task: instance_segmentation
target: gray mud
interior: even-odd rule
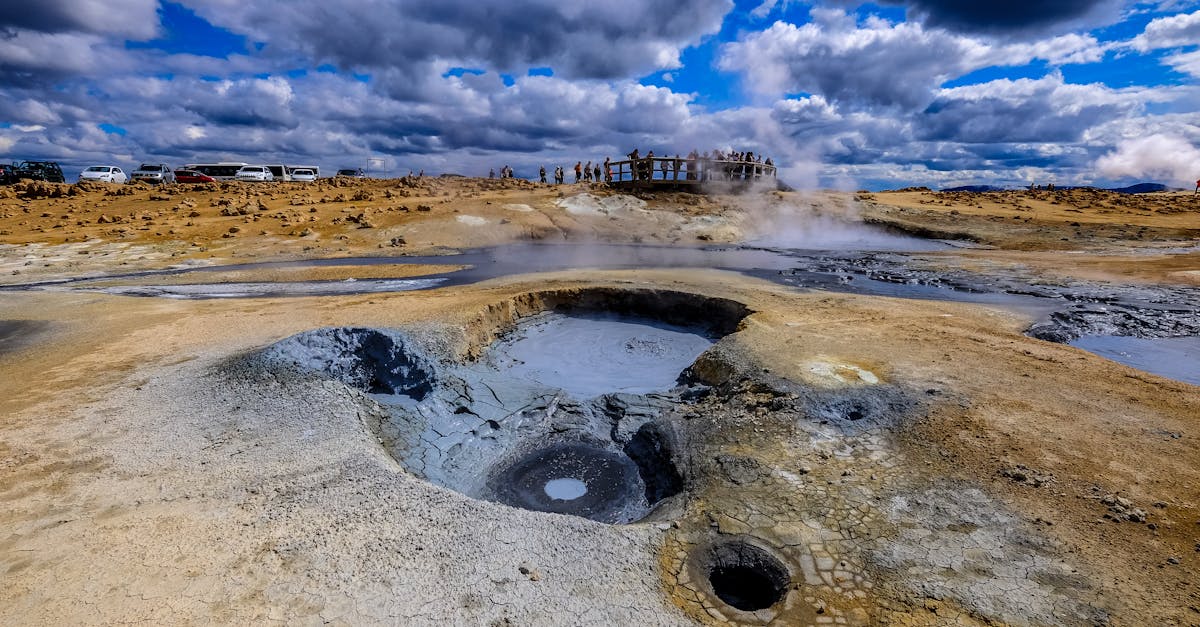
[[[1085,336],[1069,342],[1074,346],[1137,369],[1195,385],[1200,385],[1200,337],[1145,338],[1118,336]]]
[[[290,337],[263,350],[256,359],[271,371],[287,370],[335,379],[369,394],[381,418],[372,427],[378,439],[398,462],[417,476],[476,498],[539,511],[574,515],[608,523],[628,523],[644,518],[663,502],[682,492],[684,477],[675,460],[674,429],[667,418],[689,389],[678,382],[683,371],[714,342],[711,329],[610,313],[579,311],[566,314],[544,312],[524,318],[488,347],[477,361],[436,358],[407,332],[390,329],[342,328],[320,329]],[[561,498],[563,487],[583,491],[572,498]],[[690,315],[681,307],[677,321]]]
[[[607,314],[565,315],[548,314],[524,322],[505,338],[488,349],[484,362],[487,369],[506,377],[534,381],[549,387],[560,389],[575,398],[586,399],[614,392],[644,394],[668,390],[675,385],[680,373],[714,342],[693,328]]]

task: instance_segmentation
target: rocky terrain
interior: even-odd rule
[[[1195,334],[1194,301],[1200,274],[1200,201],[1180,192],[1132,196],[1086,190],[1014,192],[754,193],[743,196],[621,195],[604,189],[456,178],[292,185],[104,186],[26,184],[0,189],[0,569],[0,621],[6,624],[219,623],[353,624],[1200,625],[1200,387],[1127,367],[1049,338],[1061,329],[1139,329],[1148,337]],[[456,274],[474,258],[457,251],[516,242],[565,242],[581,252],[569,267],[512,264],[517,270],[409,290],[279,298],[136,298],[97,291],[111,286],[189,284],[201,268],[253,262],[428,255],[415,263],[240,266],[204,271],[206,283],[356,282]],[[797,267],[742,272],[691,267],[596,269],[594,243],[618,242],[677,247],[828,242],[865,226],[954,241],[955,247],[797,257]],[[671,388],[605,388],[630,359],[674,359],[669,333],[619,337],[606,330],[566,346],[579,388],[546,380],[554,343],[527,354],[512,349],[548,317],[583,314],[695,329],[705,339]],[[535,494],[550,452],[568,444],[586,448],[618,489],[570,507]],[[1037,309],[960,293],[1030,298],[1076,316],[1042,329]],[[871,291],[856,282],[935,292]]]

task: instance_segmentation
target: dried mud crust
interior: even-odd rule
[[[708,623],[769,624],[903,624],[909,622],[967,624],[1018,623],[1083,625],[1107,622],[1120,602],[1098,593],[1087,570],[1072,560],[1065,548],[970,481],[935,478],[913,470],[899,442],[914,424],[935,414],[961,413],[964,400],[884,382],[824,390],[769,375],[733,343],[723,342],[706,351],[683,375],[686,391],[662,396],[608,395],[591,403],[492,389],[492,398],[481,404],[465,371],[453,372],[451,354],[377,358],[369,351],[347,350],[342,359],[368,359],[373,373],[381,363],[403,363],[396,372],[417,373],[421,391],[438,401],[415,410],[382,407],[365,399],[360,411],[378,417],[367,426],[398,462],[417,476],[473,497],[539,511],[569,514],[609,523],[630,523],[645,517],[665,530],[658,566],[668,598],[693,619]],[[740,329],[751,309],[740,303],[679,292],[606,288],[529,292],[490,306],[462,330],[457,357],[470,359],[519,321],[545,311],[608,310],[693,323],[703,320],[714,332]],[[296,360],[291,345],[322,346],[304,333],[268,349],[269,362],[281,363],[280,354],[313,373],[331,376],[367,392],[370,381],[388,378],[333,360]],[[604,479],[577,501],[555,501],[540,490],[546,480],[566,476]],[[414,353],[429,343],[399,331],[357,330],[362,337],[394,336],[388,345]],[[485,406],[495,402],[518,409],[491,414]],[[347,332],[334,329],[316,333],[318,338]],[[411,363],[441,364],[413,369]]]
[[[718,624],[1046,624],[1088,625],[1107,622],[1117,601],[1097,592],[1089,576],[1062,547],[1001,502],[969,482],[933,478],[914,471],[897,440],[913,424],[934,413],[955,413],[959,402],[891,385],[868,386],[823,392],[757,373],[735,353],[723,352],[694,368],[715,375],[713,393],[685,411],[685,437],[692,460],[694,494],[685,513],[673,522],[659,561],[669,593],[678,606],[699,622]],[[759,586],[772,586],[782,568],[789,576],[778,601],[761,608],[739,609],[723,598],[710,579],[713,547],[748,542],[780,565],[757,565]]]

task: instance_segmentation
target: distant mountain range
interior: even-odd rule
[[[1106,191],[1129,194],[1137,194],[1170,191],[1180,191],[1181,188],[1172,188],[1162,183],[1140,183],[1120,188],[1094,188],[1085,186],[1073,187],[1069,186],[1055,187],[1060,190],[1075,189],[1100,189]],[[1010,188],[987,185],[968,185],[941,189],[945,192],[981,192],[1004,191]]]

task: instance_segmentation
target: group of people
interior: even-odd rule
[[[574,167],[574,183],[587,182],[600,182],[603,175],[607,183],[612,181],[611,175],[610,160],[605,158],[603,174],[599,160],[594,164],[590,160],[585,164],[581,161],[576,163]],[[566,183],[566,170],[561,166],[556,166],[553,171],[553,183],[559,185]],[[539,170],[539,183],[548,183],[546,167],[542,166]]]
[[[643,157],[636,148],[627,155],[629,161],[629,171],[625,170],[624,164],[619,164],[618,170],[614,175],[614,162],[607,156],[603,161],[587,162],[577,161],[574,167],[574,183],[611,183],[615,180],[649,181],[655,179],[655,164],[657,160],[661,180],[708,181],[712,180],[745,181],[776,175],[772,158],[756,155],[751,151],[726,153],[720,150],[707,151],[702,154],[693,149],[685,158],[679,155],[656,158],[654,152],[650,151]],[[565,184],[568,171],[561,166],[555,166],[552,173],[554,185]],[[513,169],[505,164],[500,171],[500,178],[513,178]],[[539,168],[539,183],[549,184],[545,165]],[[489,178],[497,178],[494,169],[489,172]]]
[[[658,168],[661,174],[661,180],[680,180],[680,173],[683,172],[683,180],[692,181],[726,180],[731,181],[760,179],[763,175],[774,176],[775,172],[772,158],[755,155],[752,151],[727,153],[717,150],[701,154],[694,150],[682,159],[678,153],[673,157],[657,158]],[[632,180],[653,180],[656,158],[652,150],[643,157],[636,148],[627,155],[632,164]]]

